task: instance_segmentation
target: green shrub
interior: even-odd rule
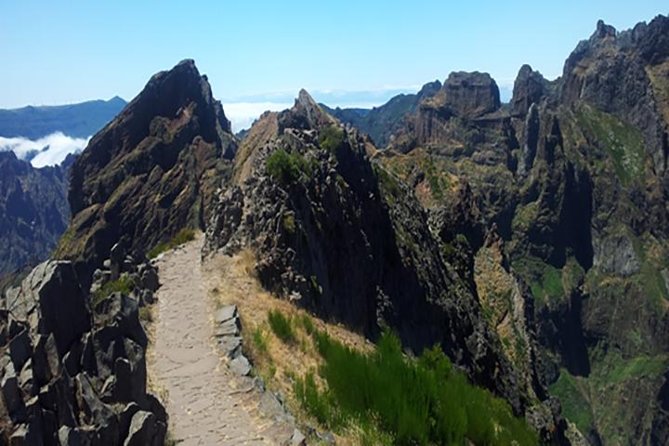
[[[195,230],[188,228],[182,228],[169,242],[160,242],[155,246],[147,253],[147,257],[151,259],[156,257],[162,253],[181,245],[191,241],[195,239]]]
[[[473,386],[461,372],[455,370],[440,348],[427,349],[417,360],[408,359],[403,355],[398,337],[384,332],[374,352],[366,354],[347,347],[332,339],[325,333],[315,331],[313,335],[317,349],[325,361],[320,373],[327,386],[324,390],[318,388],[314,379],[309,374],[296,385],[296,394],[306,410],[322,423],[332,428],[354,422],[366,426],[373,424],[394,439],[393,444],[465,444],[469,441],[475,444],[494,445],[508,445],[514,441],[519,445],[536,445],[538,440],[536,434],[523,420],[514,416],[509,405],[486,390]]]
[[[294,343],[296,340],[295,334],[291,325],[291,320],[284,315],[280,310],[270,310],[268,313],[268,320],[270,327],[276,336],[285,343]]]
[[[116,280],[107,282],[100,288],[93,293],[92,298],[92,304],[93,308],[112,293],[119,292],[125,295],[129,295],[135,288],[135,282],[127,274],[123,274]]]
[[[303,156],[298,153],[289,153],[283,149],[277,149],[267,158],[266,163],[267,172],[276,180],[285,185],[295,183],[306,177],[310,178],[313,172],[313,167]]]
[[[339,147],[343,145],[345,141],[346,135],[345,131],[337,125],[330,125],[321,130],[319,137],[319,145],[323,148],[331,152],[335,152]]]
[[[335,408],[336,404],[326,392],[320,392],[316,384],[313,372],[311,371],[306,374],[304,379],[297,378],[293,388],[297,399],[303,406],[319,423],[332,429],[341,427],[343,421],[340,416],[336,413]]]
[[[266,353],[268,349],[267,344],[267,340],[263,332],[260,327],[259,327],[254,330],[252,337],[253,343],[258,352],[262,353]]]
[[[302,326],[307,334],[312,335],[316,330],[313,321],[310,316],[306,315],[308,314],[303,314],[300,319],[302,324]]]

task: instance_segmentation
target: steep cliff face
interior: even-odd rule
[[[621,33],[600,22],[591,39],[581,42],[566,62],[563,77],[550,83],[527,65],[520,68],[511,104],[501,107],[491,79],[478,73],[457,73],[450,76],[439,93],[423,101],[394,136],[389,150],[377,156],[378,161],[410,187],[429,215],[431,228],[456,247],[460,239],[471,249],[477,296],[491,327],[503,341],[505,355],[521,369],[521,381],[548,384],[552,393],[562,397],[564,412],[594,444],[630,444],[640,438],[643,444],[662,444],[667,441],[666,414],[662,394],[667,366],[668,284],[666,280],[667,182],[666,168],[668,67],[667,18],[662,16]],[[534,357],[528,363],[518,352]]]
[[[18,160],[13,152],[0,152],[0,244],[2,251],[0,258],[0,276],[28,265],[34,265],[46,259],[55,247],[59,237],[65,230],[69,217],[69,209],[67,203],[67,167],[63,166],[47,167],[39,169],[34,168],[27,162]]]
[[[91,268],[100,264],[112,245],[120,241],[128,250],[144,253],[159,241],[168,239],[185,226],[202,226],[209,203],[224,174],[228,160],[234,156],[236,143],[220,103],[213,98],[206,76],[201,76],[192,60],[185,60],[169,71],[154,75],[144,89],[116,118],[94,137],[73,166],[68,197],[73,215],[72,222],[57,251],[57,257],[72,259]]]
[[[667,166],[667,155],[669,151],[667,140],[667,123],[663,116],[665,104],[661,103],[666,90],[666,74],[668,46],[666,36],[669,31],[669,19],[660,15],[649,24],[640,24],[631,30],[617,33],[615,29],[600,21],[594,34],[586,41],[582,41],[566,61],[563,74],[564,82],[560,99],[564,104],[572,106],[580,102],[585,102],[632,125],[640,131],[644,138],[646,152],[650,155],[656,172],[663,173]]]

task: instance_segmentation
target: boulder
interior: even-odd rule
[[[47,261],[37,266],[24,280],[14,297],[14,301],[9,305],[15,305],[21,308],[36,308],[37,312],[30,319],[37,333],[47,335],[53,333],[59,355],[64,355],[74,341],[80,338],[82,334],[89,330],[91,326],[86,294],[81,289],[73,264],[68,261]],[[28,321],[28,314],[19,312],[18,315]]]
[[[230,369],[236,374],[240,376],[248,376],[250,373],[252,368],[250,363],[244,355],[241,354],[236,357],[230,362]]]
[[[32,354],[31,344],[28,330],[25,329],[9,341],[9,351],[15,370],[21,370],[26,361],[29,359]]]
[[[78,404],[82,411],[80,416],[88,422],[86,423],[95,426],[96,433],[99,437],[102,444],[117,444],[119,439],[119,429],[117,417],[113,409],[102,401],[100,399],[90,378],[86,373],[81,373],[74,378],[76,389],[76,396]]]
[[[38,385],[43,385],[49,382],[54,378],[60,375],[61,369],[61,362],[58,354],[54,336],[52,334],[48,335],[38,335],[32,358],[33,366],[33,373]]]
[[[153,413],[145,411],[138,411],[133,415],[128,434],[123,444],[125,446],[163,446],[166,429],[165,425],[158,421]]]
[[[140,287],[146,289],[154,293],[159,287],[159,280],[157,272],[154,268],[145,268],[141,274],[140,279]]]
[[[5,368],[3,379],[0,382],[0,387],[2,391],[2,396],[4,401],[4,405],[12,421],[17,422],[24,421],[26,416],[25,406],[22,393],[19,384],[19,380],[11,363]]]
[[[241,354],[242,342],[242,338],[238,336],[225,336],[218,339],[218,345],[226,356],[231,359],[236,357]]]

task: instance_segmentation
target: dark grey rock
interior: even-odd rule
[[[21,370],[26,361],[29,359],[32,354],[32,348],[28,330],[25,329],[9,341],[9,348],[10,356],[14,366],[15,370]]]
[[[165,433],[165,425],[158,421],[154,414],[144,411],[138,411],[133,415],[128,434],[123,444],[125,446],[162,446],[164,441]]]
[[[60,375],[61,369],[61,362],[59,358],[55,341],[53,334],[47,335],[38,335],[32,358],[34,378],[39,386],[43,385],[49,382],[54,378]],[[64,357],[63,362],[66,362]]]
[[[140,406],[133,402],[131,402],[125,406],[119,417],[120,435],[121,438],[127,438],[129,433],[132,420],[135,414],[141,410]]]
[[[48,261],[36,266],[22,283],[18,293],[15,297],[16,301],[24,302],[20,307],[32,307],[38,309],[34,315],[37,333],[46,335],[53,333],[59,354],[64,355],[74,341],[80,338],[82,334],[90,329],[90,314],[88,310],[87,297],[79,285],[78,279],[72,263],[67,261]]]
[[[157,272],[154,268],[145,268],[140,277],[140,284],[142,288],[147,289],[153,292],[157,291],[159,287],[159,280]]]
[[[5,407],[12,421],[17,422],[24,421],[26,416],[25,406],[19,384],[19,380],[15,372],[12,364],[10,363],[5,369],[5,373],[0,384]]]
[[[36,395],[39,389],[35,381],[33,374],[33,369],[32,360],[30,359],[26,361],[20,373],[19,378],[19,385],[22,391],[26,397],[31,397]]]

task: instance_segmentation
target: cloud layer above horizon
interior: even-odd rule
[[[56,132],[36,140],[32,140],[21,137],[11,137],[13,138],[0,137],[0,151],[13,151],[19,159],[29,160],[33,166],[37,168],[60,164],[66,157],[69,153],[77,153],[83,150],[87,145],[90,138],[73,138],[63,134],[62,132]]]

